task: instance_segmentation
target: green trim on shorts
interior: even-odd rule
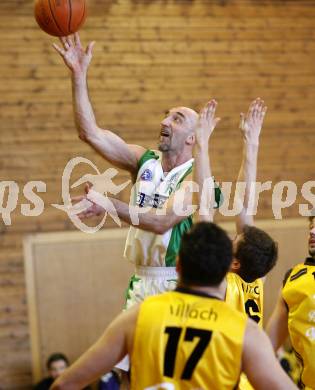
[[[139,281],[142,279],[136,276],[137,275],[132,275],[129,281],[128,287],[127,288],[125,292],[125,300],[124,309],[126,309],[127,302],[130,298],[131,300],[130,292],[133,291],[134,287],[134,283]]]

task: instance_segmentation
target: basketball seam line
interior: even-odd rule
[[[72,7],[71,0],[68,0],[69,6],[69,17],[68,30],[70,34],[71,32],[71,27],[72,11]]]
[[[62,34],[64,34],[64,33],[58,24],[55,18],[51,5],[51,0],[48,0],[49,5],[52,17],[57,27]]]
[[[83,18],[84,19],[85,14],[85,10],[86,4],[84,0],[83,16],[82,14],[82,16],[79,24],[78,25],[80,26],[82,22]]]

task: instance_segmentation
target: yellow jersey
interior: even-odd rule
[[[302,366],[301,380],[303,384],[307,388],[315,389],[315,260],[311,258],[307,258],[305,262],[297,265],[287,273],[282,291],[282,296],[288,308],[288,329],[292,345],[297,356]]]
[[[238,274],[230,272],[226,275],[227,284],[225,301],[235,309],[246,314],[258,324],[263,329],[263,284],[262,279],[258,279],[250,283],[245,282]],[[253,388],[250,384],[245,374],[241,374],[238,390],[252,390]]]
[[[224,302],[212,296],[182,288],[175,289],[177,290],[148,298],[141,304],[136,326],[133,349],[131,360],[131,390],[169,390],[216,389],[220,390],[233,389],[237,386],[240,374],[243,342],[247,319],[245,315],[236,311]]]
[[[225,301],[238,311],[245,313],[253,320],[262,328],[263,326],[263,284],[262,279],[258,279],[253,282],[249,283],[245,282],[239,275],[235,273],[229,272],[226,277],[227,283],[226,292],[226,296]]]

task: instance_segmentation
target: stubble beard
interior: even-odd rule
[[[171,146],[166,144],[159,144],[158,146],[158,150],[163,153],[168,152],[171,150]]]

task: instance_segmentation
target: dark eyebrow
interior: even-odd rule
[[[187,119],[186,118],[184,114],[180,112],[176,112],[176,114],[180,115],[183,119]]]
[[[186,120],[186,118],[184,114],[180,112],[172,112],[180,116],[185,120]],[[166,117],[167,116],[171,114],[172,113],[168,110],[166,111],[165,112]]]

